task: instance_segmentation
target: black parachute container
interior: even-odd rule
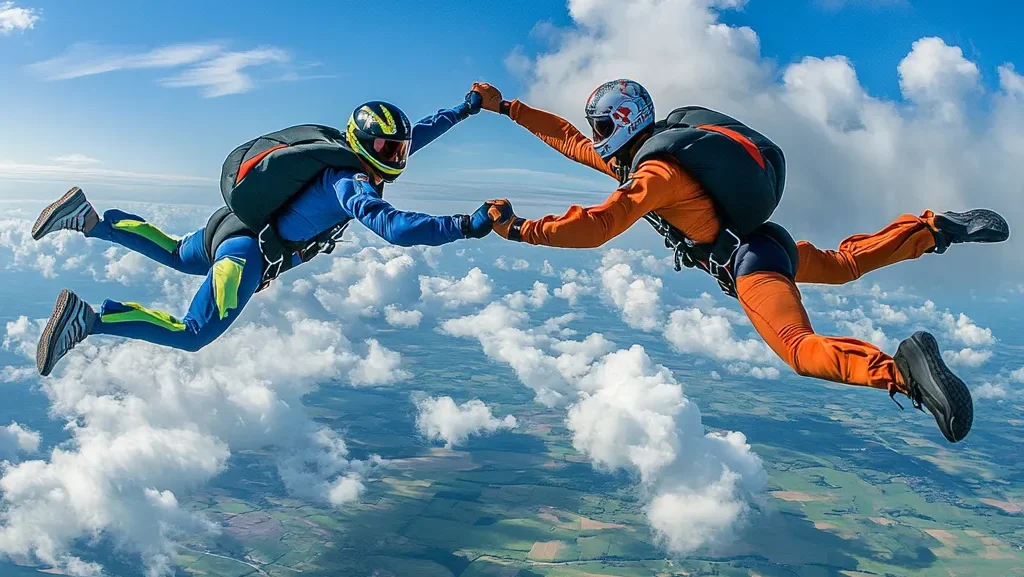
[[[666,119],[655,124],[655,134],[642,145],[633,162],[633,171],[643,162],[657,156],[672,156],[698,181],[713,200],[724,225],[740,237],[749,234],[769,220],[781,200],[785,183],[785,160],[782,150],[765,136],[727,115],[702,107],[690,106],[673,110]]]
[[[276,213],[325,170],[331,168],[365,170],[357,155],[348,146],[343,133],[335,128],[311,124],[294,126],[256,138],[239,146],[229,154],[223,165],[220,186],[225,203],[241,222],[255,232],[262,230]]]
[[[265,260],[263,289],[272,280],[291,267],[293,254],[299,254],[303,263],[322,251],[330,253],[348,222],[342,222],[314,238],[303,242],[285,242],[272,226],[277,213],[327,169],[350,169],[362,172],[365,168],[359,158],[348,146],[343,133],[332,127],[309,124],[294,126],[258,137],[239,146],[230,153],[223,164],[220,187],[226,205],[211,216],[205,229],[204,242],[211,259],[222,241],[233,236],[250,235],[257,238]]]
[[[666,119],[655,124],[654,133],[637,151],[630,171],[635,171],[641,163],[654,158],[673,157],[702,187],[712,199],[722,226],[715,242],[703,244],[693,243],[681,232],[656,213],[648,213],[645,218],[666,240],[666,245],[676,251],[676,270],[683,266],[701,268],[713,276],[727,295],[735,297],[735,281],[731,271],[734,257],[744,238],[754,234],[764,234],[776,240],[786,251],[796,271],[798,257],[795,242],[786,230],[768,220],[781,201],[785,184],[785,160],[782,150],[765,136],[733,118],[713,110],[697,106],[674,109]]]

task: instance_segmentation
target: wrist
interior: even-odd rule
[[[507,239],[518,242],[523,242],[522,235],[522,228],[526,221],[526,219],[519,217],[515,217],[509,226]]]
[[[506,100],[502,100],[499,104],[499,113],[506,116],[510,116],[511,101]]]
[[[471,218],[469,215],[461,214],[453,215],[453,218],[464,238],[469,238],[472,231],[471,223]]]

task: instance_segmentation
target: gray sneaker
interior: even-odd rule
[[[1009,227],[1007,222],[1002,216],[995,212],[987,209],[975,209],[960,213],[949,211],[936,214],[934,220],[935,227],[939,230],[935,233],[936,245],[932,252],[943,254],[950,245],[964,243],[990,243],[1003,242],[1009,238]]]
[[[962,380],[950,371],[942,359],[937,342],[930,333],[919,331],[903,341],[893,357],[908,389],[907,395],[913,403],[914,407],[922,410],[922,404],[933,415],[941,432],[949,442],[954,443],[966,437],[973,425],[973,401],[969,390]],[[891,396],[896,394],[894,389]]]
[[[32,236],[36,241],[48,234],[61,230],[73,230],[88,234],[99,221],[99,216],[87,199],[83,191],[78,187],[73,187],[59,199],[44,209],[37,219],[32,229]]]
[[[36,360],[38,370],[42,376],[48,376],[58,361],[89,335],[97,319],[97,315],[89,305],[68,289],[63,289],[57,298],[52,315],[42,333],[37,348]]]

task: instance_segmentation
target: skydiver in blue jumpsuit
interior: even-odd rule
[[[92,333],[142,340],[187,351],[197,351],[220,337],[232,324],[261,284],[265,264],[257,238],[252,235],[234,236],[221,242],[210,256],[202,228],[181,238],[170,236],[139,216],[116,209],[107,210],[101,218],[77,186],[43,211],[32,230],[35,239],[60,230],[76,230],[88,237],[113,242],[183,273],[206,277],[183,319],[138,304],[105,299],[97,313],[69,289],[62,291],[37,347],[37,365],[41,375],[48,375],[62,356]],[[384,240],[399,246],[438,246],[466,238],[482,238],[490,232],[493,223],[484,204],[472,215],[436,216],[398,210],[380,196],[382,184],[394,181],[404,168],[407,158],[480,109],[481,100],[478,92],[469,92],[464,103],[422,119],[414,127],[396,106],[377,101],[358,107],[349,120],[347,139],[366,171],[327,169],[284,208],[277,218],[275,228],[284,241],[304,241],[347,221],[357,220]]]

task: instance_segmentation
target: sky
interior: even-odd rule
[[[307,3],[300,8],[275,2],[248,2],[244,11],[229,3],[5,2],[0,37],[0,120],[7,136],[0,144],[0,199],[47,199],[71,185],[84,185],[93,199],[219,203],[214,185],[224,158],[233,147],[257,135],[297,123],[343,124],[354,107],[366,99],[390,99],[415,119],[460,102],[473,80],[488,80],[506,94],[582,123],[582,103],[594,86],[612,77],[631,77],[646,84],[661,112],[693,102],[731,113],[765,132],[786,150],[790,177],[777,217],[797,237],[832,245],[852,233],[879,229],[900,212],[973,208],[980,200],[1011,218],[1024,213],[1012,200],[1018,194],[1024,146],[1015,127],[1024,120],[1020,100],[1024,83],[1012,66],[1022,58],[1012,25],[1020,8],[1011,3],[912,2],[903,0],[812,0],[775,3],[758,0],[574,0],[568,3],[530,1],[486,6],[459,1],[439,6],[397,1]],[[566,161],[507,119],[484,113],[464,122],[417,156],[390,195],[403,207],[420,210],[440,204],[465,213],[489,198],[508,196],[524,217],[562,212],[570,203],[597,204],[614,188],[605,178]],[[986,253],[990,260],[964,259],[956,266],[998,268],[1001,282],[1018,283],[1021,260],[1011,241]],[[634,229],[615,242],[631,247],[650,245],[650,231]],[[965,276],[941,265],[927,270],[954,284]],[[913,282],[918,272],[907,268],[902,281]]]
[[[704,276],[672,272],[660,241],[642,225],[598,251],[558,251],[508,244],[496,237],[439,249],[389,247],[357,227],[332,257],[320,257],[261,295],[226,336],[194,356],[137,342],[92,337],[71,353],[52,378],[38,380],[32,359],[38,334],[60,286],[72,286],[89,302],[128,296],[170,311],[183,311],[201,278],[179,276],[110,244],[63,233],[32,242],[28,231],[41,205],[79,183],[99,207],[137,211],[174,234],[196,229],[219,201],[216,183],[224,156],[239,143],[286,125],[311,122],[342,125],[353,107],[368,99],[392,100],[414,119],[461,102],[472,81],[487,80],[512,97],[581,122],[583,102],[594,86],[613,77],[632,77],[649,88],[660,112],[695,102],[741,117],[783,146],[789,165],[786,194],[775,218],[798,237],[833,246],[849,234],[879,229],[900,213],[985,206],[1005,213],[1012,227],[1024,216],[1024,79],[1012,65],[1024,62],[1013,26],[1024,9],[1013,4],[866,0],[586,0],[495,3],[452,1],[437,9],[421,2],[60,2],[0,1],[0,258],[11,281],[0,285],[5,325],[0,380],[41,404],[0,425],[0,557],[54,564],[75,575],[96,575],[103,559],[89,551],[88,538],[99,533],[138,557],[154,577],[168,574],[174,531],[209,532],[216,527],[179,506],[194,489],[213,483],[232,453],[275,443],[277,470],[292,496],[327,506],[345,507],[386,462],[347,448],[342,433],[321,426],[306,414],[301,399],[317,385],[416,387],[417,378],[402,361],[402,339],[479,343],[482,361],[527,388],[541,405],[564,413],[576,449],[600,469],[634,472],[652,531],[669,551],[686,553],[725,541],[763,497],[765,470],[740,431],[707,432],[682,387],[709,385],[722,377],[803,384],[756,336],[741,311]],[[807,287],[804,299],[818,328],[871,341],[889,352],[915,327],[939,334],[945,359],[969,379],[982,408],[1020,401],[1024,371],[1015,352],[1024,260],[1013,237],[1001,246],[954,247],[948,254],[903,264],[842,288]],[[399,207],[445,214],[470,211],[485,199],[507,195],[525,218],[602,201],[616,184],[564,160],[507,119],[481,112],[418,154],[387,196]],[[418,429],[430,441],[453,448],[472,436],[516,429],[517,419],[467,392],[451,397],[412,396]],[[701,360],[702,377],[688,383],[658,363],[668,357]],[[930,417],[912,414],[909,423],[936,436]],[[613,342],[607,323],[617,323],[631,338]],[[876,390],[845,393],[888,403]]]

